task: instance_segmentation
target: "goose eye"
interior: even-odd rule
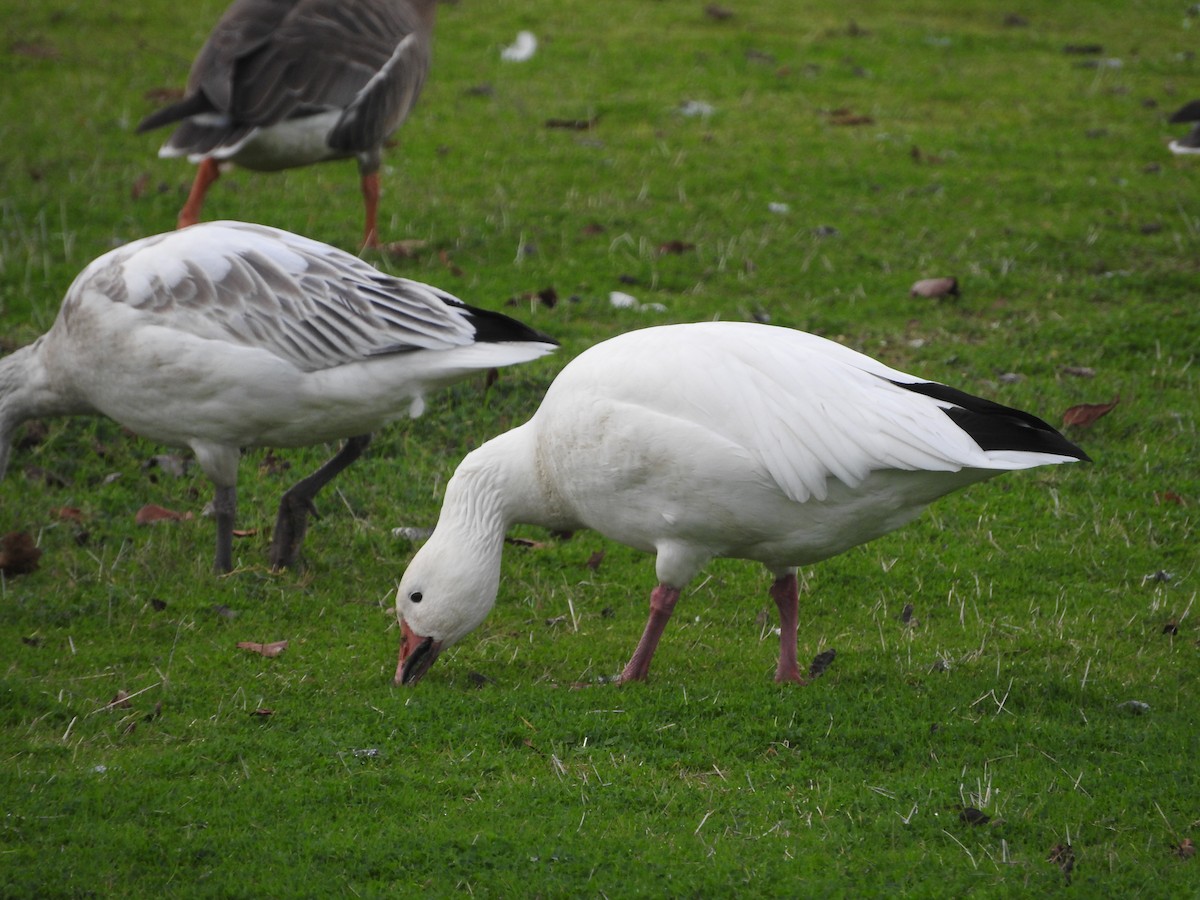
[[[415,591],[410,594],[410,600],[413,604],[421,602],[423,598],[423,594],[419,591]]]

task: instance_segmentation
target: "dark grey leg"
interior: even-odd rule
[[[214,566],[214,571],[220,575],[232,571],[232,546],[233,532],[236,515],[236,485],[216,488],[213,506],[217,530],[216,554]]]
[[[371,434],[350,437],[336,455],[329,460],[311,475],[303,479],[287,491],[281,499],[269,555],[269,562],[274,571],[294,566],[305,537],[309,514],[316,515],[313,499],[320,490],[342,471],[360,457],[370,443]]]

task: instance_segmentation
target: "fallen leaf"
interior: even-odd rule
[[[136,201],[145,195],[151,181],[149,173],[143,173],[134,180],[130,190],[130,198]]]
[[[912,619],[914,609],[912,603],[907,603],[902,610],[900,617],[901,622],[908,625]]]
[[[829,118],[830,124],[838,126],[856,126],[873,124],[874,120],[871,116],[863,114],[857,114],[848,108],[839,108],[829,112]]]
[[[960,813],[960,820],[969,825],[986,825],[990,820],[991,817],[976,808],[968,806],[962,809]]]
[[[1095,377],[1096,373],[1095,369],[1090,367],[1072,366],[1064,366],[1061,371],[1065,374],[1077,377],[1090,378]]]
[[[43,639],[35,635],[31,636],[23,636],[21,640],[26,646],[39,647],[43,644]]]
[[[279,475],[291,468],[291,462],[288,460],[275,455],[274,451],[268,450],[259,465],[259,471],[260,475]]]
[[[525,548],[539,550],[546,549],[552,546],[551,544],[524,538],[510,537],[505,537],[504,542],[508,544]]]
[[[1157,504],[1171,503],[1180,506],[1187,506],[1186,502],[1182,496],[1175,492],[1170,490],[1162,492],[1155,492],[1153,496]]]
[[[267,658],[273,658],[278,656],[288,647],[288,640],[282,640],[270,643],[246,642],[238,642],[237,647],[244,650],[255,653]]]
[[[153,504],[148,504],[139,509],[135,516],[135,524],[142,526],[148,525],[163,521],[179,521],[193,518],[191,513],[184,514]]]
[[[550,118],[545,121],[545,127],[551,129],[559,129],[583,131],[592,129],[597,123],[600,117],[596,116],[584,119]]]
[[[705,8],[705,12],[707,16],[717,21],[723,21],[732,18],[733,12],[725,7],[715,3],[710,3]]]
[[[581,229],[581,233],[586,236],[596,236],[606,233],[606,229],[602,225],[593,222],[586,225]]]
[[[1178,622],[1174,620],[1170,620],[1165,623],[1162,629],[1162,634],[1177,635],[1179,629]]]
[[[811,677],[818,677],[825,672],[836,656],[836,650],[830,649],[817,654],[811,663],[809,673]]]
[[[1191,838],[1184,838],[1176,848],[1176,855],[1183,859],[1189,859],[1195,855],[1196,849],[1194,842]]]
[[[696,244],[679,240],[670,240],[659,245],[658,250],[659,255],[665,255],[670,254],[679,255],[689,251],[694,250]]]
[[[51,45],[43,43],[27,42],[16,42],[10,46],[10,52],[14,55],[32,59],[49,60],[60,59],[60,54],[58,49]]]
[[[1070,844],[1055,844],[1046,859],[1060,868],[1066,878],[1067,882],[1070,883],[1071,875],[1075,862],[1075,854]]]
[[[1082,427],[1088,427],[1111,411],[1120,401],[1119,396],[1109,403],[1089,404],[1081,404],[1071,407],[1063,413],[1063,425]]]
[[[38,568],[38,562],[43,552],[36,544],[32,536],[27,532],[9,532],[0,538],[0,573],[8,575],[30,574]]]
[[[408,239],[391,242],[385,245],[383,249],[389,255],[396,258],[409,259],[414,258],[428,245],[427,241],[420,239]]]
[[[587,568],[593,571],[598,571],[605,557],[605,551],[601,550],[592,553],[586,564]]]
[[[182,88],[176,87],[158,87],[147,90],[143,94],[143,98],[155,105],[164,105],[182,99],[184,92]]]
[[[456,277],[462,277],[463,271],[452,259],[448,251],[442,248],[438,253],[439,260],[448,271]]]
[[[937,277],[919,280],[913,284],[910,290],[910,297],[935,298],[947,296],[960,297],[959,285],[955,277]]]
[[[112,699],[108,703],[107,708],[131,708],[132,705],[129,701],[129,694],[123,690],[118,690]]]
[[[250,529],[233,529],[232,532],[233,537],[242,538],[251,537],[258,534],[258,529],[254,528]]]
[[[64,506],[52,510],[52,514],[57,518],[66,521],[81,522],[83,518],[82,511],[77,508]]]
[[[152,597],[149,601],[152,608],[156,611],[164,611],[167,607],[167,602],[158,597]]]
[[[274,711],[268,708],[260,707],[251,712],[251,716],[262,717],[269,717],[273,715]]]

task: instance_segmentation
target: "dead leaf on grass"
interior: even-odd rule
[[[131,708],[132,704],[128,701],[130,696],[125,690],[118,690],[117,692],[107,705],[108,709],[119,708]]]
[[[81,509],[72,507],[64,506],[52,510],[52,515],[56,518],[66,521],[70,521],[78,523],[82,522],[83,516]]]
[[[181,513],[153,504],[145,504],[135,515],[135,525],[144,526],[164,521],[181,521],[191,519],[192,513]]]
[[[836,126],[856,126],[869,125],[874,123],[873,117],[863,114],[858,114],[847,108],[838,108],[829,112],[829,123]]]
[[[546,542],[542,542],[524,538],[510,537],[505,537],[505,543],[512,545],[530,549],[541,550],[550,548],[552,545]]]
[[[1068,883],[1070,883],[1072,873],[1075,863],[1075,855],[1071,845],[1059,843],[1052,848],[1047,858],[1049,862],[1058,866],[1063,873]]]
[[[605,557],[605,551],[601,550],[593,552],[586,563],[586,567],[593,571],[598,571]]]
[[[910,296],[933,299],[947,296],[960,297],[960,291],[956,277],[936,277],[919,280],[913,284],[910,290]]]
[[[732,11],[725,7],[715,3],[710,3],[705,8],[705,12],[708,17],[717,21],[723,21],[732,18],[734,14]]]
[[[428,245],[428,241],[420,239],[407,239],[387,243],[382,249],[389,255],[395,258],[406,259],[413,259]]]
[[[274,711],[271,709],[263,707],[258,707],[250,713],[252,716],[265,718],[274,715]]]
[[[591,117],[578,119],[564,118],[550,118],[545,121],[545,127],[551,129],[559,129],[583,131],[592,129],[598,122],[599,116],[593,116]]]
[[[1164,504],[1168,503],[1180,506],[1187,506],[1186,501],[1181,495],[1173,491],[1155,492],[1153,496],[1156,504]]]
[[[1110,412],[1121,401],[1119,396],[1109,403],[1087,404],[1081,404],[1068,408],[1063,415],[1063,425],[1076,426],[1082,428],[1089,427],[1096,421]]]
[[[978,809],[970,806],[962,807],[960,814],[960,820],[966,824],[975,826],[984,825],[991,821],[991,817]]]
[[[659,245],[658,250],[659,255],[679,255],[695,249],[695,244],[676,239],[667,241]]]
[[[38,562],[43,552],[36,544],[33,537],[27,532],[8,532],[0,540],[0,572],[9,576],[33,573],[38,567]]]
[[[829,649],[817,654],[814,658],[810,666],[809,675],[814,678],[818,677],[824,673],[835,659],[837,650]]]
[[[1191,859],[1196,853],[1196,848],[1192,838],[1184,838],[1175,849],[1176,855],[1182,859]]]
[[[246,651],[256,653],[267,658],[272,658],[277,657],[288,647],[288,640],[282,640],[269,643],[249,642],[245,641],[237,643],[237,647]]]

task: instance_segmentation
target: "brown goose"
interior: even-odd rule
[[[139,133],[176,122],[181,123],[159,151],[160,158],[186,156],[199,166],[191,192],[178,217],[178,228],[198,222],[207,189],[218,177],[221,162],[232,162],[252,170],[273,171],[353,156],[358,159],[365,209],[364,246],[378,246],[376,225],[382,145],[404,122],[419,95],[429,69],[436,0],[235,0],[215,27],[192,66],[183,99],[148,116],[138,126]]]

